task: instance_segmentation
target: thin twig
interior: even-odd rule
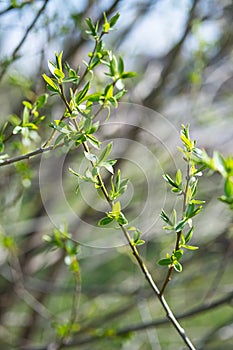
[[[10,5],[6,8],[4,9],[0,12],[0,16],[6,14],[6,13],[11,11],[12,10],[21,9],[26,5],[28,5],[32,3],[34,1],[32,0],[30,1],[26,1],[21,3],[20,5],[16,6]]]
[[[131,238],[127,230],[123,225],[118,223],[118,225],[123,233],[141,270],[153,291],[158,298],[164,309],[168,318],[176,329],[179,334],[183,340],[190,350],[195,350],[195,348],[191,341],[186,334],[184,329],[183,329],[174,315],[171,310],[164,297],[160,292],[152,277],[142,259],[136,247],[132,242]],[[104,195],[104,196],[110,207],[112,209],[113,200],[111,200],[100,173],[99,172],[97,176],[100,188]],[[64,103],[70,114],[72,114],[72,110],[69,104],[65,95],[64,90],[61,83],[60,89],[61,91],[61,97]],[[85,152],[90,153],[89,148],[86,142],[82,143]],[[79,132],[79,127],[76,121],[75,122],[76,127]],[[91,160],[90,162],[93,168],[94,164]]]
[[[39,148],[33,151],[26,154],[22,155],[12,158],[7,159],[3,161],[0,163],[0,167],[15,163],[26,159],[29,159],[35,156],[52,150],[55,149],[54,146],[48,146],[50,147],[43,148]],[[61,145],[57,145],[56,148],[63,146],[65,144],[59,144]]]
[[[187,205],[187,194],[189,186],[190,180],[190,165],[189,160],[187,164],[186,179],[186,183],[184,191],[182,192],[183,196],[183,204],[182,215],[184,215],[186,211]],[[169,268],[166,276],[164,282],[160,291],[160,295],[163,295],[167,286],[171,280],[171,276],[174,269],[174,265],[171,265]],[[176,239],[175,247],[174,251],[180,250],[179,249],[180,241],[182,233],[182,229],[181,231],[177,232]]]
[[[198,306],[192,309],[177,316],[178,320],[189,318],[216,308],[225,304],[229,304],[233,299],[233,291],[223,297],[210,304],[206,304]],[[122,328],[115,331],[115,336],[118,337],[129,335],[133,332],[143,331],[143,330],[147,329],[161,326],[169,323],[169,320],[166,318],[162,318],[164,319],[155,320],[148,322],[141,323]],[[93,343],[93,342],[101,340],[101,338],[97,336],[91,336],[84,338],[80,339],[80,338],[74,340],[69,343],[64,345],[63,347],[66,348],[77,346],[79,345]],[[20,348],[23,350],[47,350],[49,345],[40,346],[36,347],[36,346]],[[106,332],[104,339],[108,339],[108,336]],[[110,335],[109,338],[112,339],[112,335]]]
[[[157,107],[160,100],[161,100],[160,96],[161,92],[165,89],[166,83],[170,73],[174,70],[174,66],[176,62],[178,56],[187,37],[192,27],[192,23],[195,17],[195,12],[197,5],[200,0],[194,0],[192,6],[190,10],[188,19],[183,33],[180,39],[177,43],[169,52],[166,56],[164,60],[165,62],[164,66],[160,75],[160,78],[158,82],[155,87],[151,91],[149,95],[145,98],[143,102],[146,106],[155,108],[155,104]]]
[[[16,60],[17,56],[17,55],[19,51],[23,45],[29,34],[34,27],[36,23],[45,9],[49,1],[50,0],[44,0],[44,2],[42,6],[31,23],[26,30],[24,35],[12,53],[10,62],[6,65],[5,65],[0,74],[0,80],[2,79],[5,74],[7,70],[7,69],[12,62]]]
[[[14,280],[14,288],[15,292],[20,299],[21,299],[37,313],[42,317],[46,319],[51,319],[52,314],[47,310],[45,306],[38,301],[29,291],[25,288],[24,283],[23,273],[21,267],[17,254],[18,253],[12,253],[13,257],[13,261],[9,263],[12,272],[12,276]]]
[[[133,245],[129,234],[125,228],[124,226],[120,225],[121,228],[136,259],[140,268],[145,276],[146,279],[156,295],[159,299],[159,300],[163,307],[166,312],[167,318],[169,319],[180,335],[189,349],[194,350],[195,350],[195,348],[191,341],[187,336],[184,329],[182,328],[177,319],[172,312],[163,295],[161,295],[159,290],[142,259],[139,254],[137,248]]]

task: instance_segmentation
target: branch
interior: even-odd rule
[[[161,76],[157,85],[143,101],[146,106],[151,107],[151,106],[155,107],[154,105],[155,99],[157,103],[157,101],[158,97],[163,89],[164,89],[165,84],[170,73],[174,67],[175,62],[180,52],[184,42],[190,31],[193,19],[195,18],[195,10],[199,0],[194,0],[193,3],[185,29],[182,36],[178,42],[169,52],[166,56],[165,61],[167,57],[168,60],[163,69],[161,73]]]
[[[196,307],[192,309],[177,316],[177,319],[180,320],[189,318],[205,312],[216,308],[224,304],[226,304],[230,303],[233,299],[233,292],[232,292],[210,304],[208,303]],[[127,327],[118,331],[121,335],[127,334],[129,332],[138,331],[146,329],[164,325],[164,324],[168,324],[169,320],[165,318],[163,318],[163,319],[151,321],[151,322],[135,325]]]
[[[233,299],[233,292],[232,292],[210,304],[205,304],[194,308],[177,316],[178,320],[189,318],[194,316],[216,308],[222,305],[230,303]],[[134,325],[116,330],[114,336],[119,337],[128,335],[133,332],[140,331],[147,329],[161,326],[169,323],[169,320],[165,318],[156,320],[150,322],[142,323]],[[74,340],[67,344],[63,345],[63,348],[67,348],[72,347],[79,345],[92,343],[96,341],[101,340],[101,338],[97,336],[92,336],[81,339]],[[47,350],[49,347],[49,345],[40,346],[36,347],[37,346],[25,347],[19,349],[23,350]],[[104,336],[104,339],[112,339],[113,335],[108,335],[107,332]]]
[[[132,242],[130,235],[124,225],[118,223],[119,227],[123,233],[134,256],[141,270],[153,291],[158,298],[164,309],[166,313],[167,317],[173,325],[183,340],[190,350],[196,350],[190,339],[188,337],[171,310],[164,297],[160,292],[149,271],[143,261],[136,247]],[[99,187],[103,194],[111,209],[112,209],[113,202],[110,197],[107,189],[99,171],[97,176]],[[72,110],[67,100],[61,83],[60,89],[61,87],[61,97],[64,103],[70,114],[72,114]],[[82,145],[86,153],[90,153],[89,148],[87,142],[83,142]],[[78,132],[79,130],[79,126],[75,120],[75,125]],[[90,163],[94,169],[94,164],[91,160]]]
[[[85,37],[81,34],[77,40],[75,40],[72,36],[72,40],[70,40],[70,46],[66,48],[64,55],[64,60],[67,61],[71,60],[73,56],[77,53],[77,51],[85,42]],[[90,3],[89,1],[90,8],[88,5],[86,9],[82,14],[82,18],[83,16],[84,18],[89,16],[89,13],[96,13],[97,8],[95,2],[91,1]],[[115,0],[110,6],[110,7],[105,9],[105,12],[107,17],[111,15],[115,11],[117,7],[120,2],[120,0]],[[103,23],[103,15],[101,11],[100,13],[95,20],[96,23],[99,22],[99,26],[100,28]]]
[[[146,278],[149,284],[158,298],[164,309],[166,313],[168,319],[173,325],[189,349],[194,350],[195,350],[195,348],[191,341],[186,334],[184,329],[181,326],[171,310],[164,297],[160,292],[158,288],[150,274],[147,268],[141,258],[135,245],[132,244],[130,237],[127,231],[124,226],[120,225],[121,228],[135,257],[138,263],[138,264]]]
[[[44,2],[42,6],[29,26],[26,30],[26,31],[23,37],[12,53],[10,62],[4,66],[0,74],[0,80],[2,79],[5,74],[7,69],[12,62],[17,58],[17,54],[20,49],[24,43],[28,36],[31,31],[35,25],[41,15],[44,11],[49,1],[50,0],[44,0]]]
[[[32,0],[30,1],[26,1],[21,4],[16,6],[12,5],[10,5],[6,8],[1,11],[0,12],[0,16],[5,14],[6,13],[11,11],[12,10],[17,9],[21,9],[26,5],[28,5],[32,3],[34,1]]]
[[[186,175],[186,182],[185,189],[183,192],[183,201],[182,218],[184,214],[185,216],[185,213],[187,205],[187,196],[190,180],[190,169],[191,165],[189,161],[188,160]],[[174,269],[174,265],[171,265],[168,271],[161,289],[160,291],[160,295],[164,294],[166,288],[168,284],[171,280],[171,276]],[[182,234],[182,230],[178,232],[177,233],[177,234],[175,246],[174,250],[176,251],[179,250],[180,239],[181,239]]]
[[[7,159],[0,163],[0,167],[15,163],[26,159],[29,159],[35,156],[49,151],[55,149],[54,146],[48,146],[50,147],[43,148],[39,148],[34,151],[30,152],[26,154],[22,155],[12,158]],[[56,148],[59,147],[63,146],[63,144],[59,144],[61,145],[56,146]]]

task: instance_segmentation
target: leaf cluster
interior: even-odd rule
[[[79,254],[80,248],[79,244],[76,242],[72,240],[72,236],[67,230],[67,225],[64,224],[63,226],[59,228],[55,228],[53,234],[51,235],[44,235],[43,238],[53,249],[61,249],[63,250],[65,255],[64,259],[65,263],[69,268],[70,272],[78,273],[79,271],[79,265],[77,255]]]
[[[98,224],[100,226],[105,226],[115,220],[119,225],[123,226],[128,224],[128,221],[125,216],[122,212],[121,209],[121,205],[119,201],[115,202],[117,203],[113,203],[112,207],[112,211],[106,213],[106,216],[99,221]]]
[[[195,148],[193,151],[191,156],[196,165],[201,165],[201,170],[208,169],[213,172],[217,172],[223,177],[224,181],[224,194],[219,199],[228,205],[230,209],[233,209],[233,159],[231,156],[225,157],[219,152],[215,151],[213,152],[213,156],[209,157],[205,150]]]
[[[197,174],[201,175],[190,156],[195,148],[196,142],[190,139],[189,130],[189,126],[183,126],[180,137],[184,147],[179,149],[186,156],[184,158],[187,163],[187,172],[185,176],[180,169],[178,169],[174,178],[167,174],[162,175],[171,188],[171,191],[183,198],[183,209],[179,219],[177,219],[177,212],[174,208],[171,218],[163,209],[160,216],[166,224],[163,228],[166,230],[176,233],[176,238],[175,249],[170,256],[167,252],[166,258],[160,260],[159,265],[166,265],[170,268],[173,267],[178,272],[182,272],[182,266],[179,260],[183,257],[183,249],[192,250],[198,249],[199,248],[188,244],[192,237],[194,230],[192,219],[199,214],[202,209],[202,204],[205,202],[196,198],[198,183]]]
[[[0,153],[3,153],[5,149],[5,143],[14,135],[20,134],[22,137],[22,143],[24,147],[30,146],[31,142],[39,139],[40,138],[38,133],[39,129],[39,124],[45,119],[45,115],[40,115],[40,109],[43,108],[46,103],[48,98],[48,94],[42,94],[36,99],[34,103],[25,100],[22,103],[24,107],[21,118],[13,113],[10,117],[10,121],[5,123],[2,127],[0,131]],[[11,130],[10,134],[6,135],[7,133],[10,128]]]

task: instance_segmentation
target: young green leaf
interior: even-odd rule
[[[112,212],[111,213],[115,216],[119,216],[121,210],[121,206],[119,201],[117,201],[117,202],[113,204],[112,208]]]
[[[184,248],[188,250],[195,250],[200,249],[196,246],[186,245],[182,245],[182,248]]]
[[[213,157],[213,161],[215,170],[217,171],[224,177],[226,176],[225,163],[224,158],[219,152],[215,151],[214,150]]]
[[[114,164],[118,161],[116,160],[108,160],[101,163],[102,168],[103,167],[112,174],[114,174],[114,170],[113,165],[116,165]]]
[[[43,75],[42,75],[44,79],[48,85],[48,87],[49,87],[53,90],[51,91],[58,92],[60,91],[58,86],[54,83],[52,79],[50,78],[44,73]]]
[[[52,75],[54,75],[54,70],[56,69],[56,65],[52,62],[49,60],[48,63],[48,67]]]
[[[46,103],[48,98],[48,94],[42,94],[42,95],[38,97],[36,101],[36,105],[37,109],[39,109],[43,107]]]
[[[82,90],[77,94],[76,99],[76,103],[78,104],[82,103],[83,100],[90,88],[90,83],[91,85],[90,81],[88,81]]]
[[[163,266],[167,266],[171,264],[172,264],[172,262],[171,258],[165,258],[158,261],[158,263],[159,265]]]
[[[176,188],[180,188],[179,187],[176,183],[168,174],[164,174],[163,177],[165,180],[167,182],[172,186]]]
[[[174,261],[173,263],[174,269],[178,272],[182,272],[182,266],[178,261]]]
[[[100,141],[97,140],[96,137],[92,136],[94,135],[88,134],[86,136],[88,140],[93,147],[97,149],[99,149],[100,145]]]
[[[25,126],[29,121],[30,114],[29,111],[28,107],[25,106],[23,112],[23,126]]]
[[[136,229],[134,233],[133,238],[134,242],[138,241],[140,239],[142,232],[140,230]]]
[[[121,74],[121,79],[125,79],[135,77],[137,74],[134,72],[125,72]]]
[[[170,225],[173,226],[173,224],[166,213],[164,212],[166,211],[162,210],[160,216],[163,220],[164,221]]]
[[[224,189],[225,195],[228,199],[229,198],[233,197],[233,180],[229,177],[227,177],[225,181]]]
[[[120,196],[121,195],[124,194],[127,188],[127,185],[129,181],[129,179],[126,179],[122,180],[120,184],[120,188],[118,192]]]
[[[97,156],[96,155],[89,152],[85,152],[84,150],[84,154],[87,160],[88,160],[94,164],[96,164],[98,160]]]
[[[28,101],[23,101],[22,104],[29,109],[32,109],[32,104]]]
[[[54,74],[57,78],[62,80],[65,76],[65,74],[60,70],[56,68],[54,71]]]
[[[141,245],[145,243],[145,241],[141,239],[140,238],[142,234],[142,232],[140,230],[136,229],[133,236],[133,241],[131,242],[135,245]]]
[[[138,240],[133,242],[133,243],[135,246],[142,245],[146,242],[145,241],[140,239]]]
[[[179,187],[182,183],[182,173],[180,169],[178,169],[176,175],[176,183]]]
[[[105,161],[111,152],[112,148],[112,144],[113,145],[111,141],[108,145],[107,143],[107,145],[101,153],[99,157],[98,162],[99,166],[103,161]]]
[[[105,90],[105,99],[108,100],[111,98],[112,98],[113,94],[113,86],[114,85],[111,84],[107,85],[107,86]]]
[[[128,224],[128,221],[122,212],[121,211],[119,215],[116,219],[116,220],[120,225],[124,225],[123,226]]]
[[[179,249],[180,250],[176,250],[173,255],[176,259],[176,260],[180,260],[183,255],[183,250]]]
[[[86,22],[90,30],[91,31],[87,33],[93,35],[91,36],[96,36],[97,34],[96,29],[93,23],[92,22],[91,18],[86,18]]]
[[[178,223],[174,228],[175,231],[178,232],[179,232],[183,229],[187,222],[187,218],[186,218],[182,220],[178,222]]]
[[[124,71],[124,62],[122,58],[123,57],[119,57],[118,62],[118,72],[119,76],[123,76],[122,75]]]
[[[113,217],[108,216],[103,218],[98,222],[99,227],[100,226],[104,226],[112,222],[114,219]]]
[[[110,20],[109,23],[111,28],[115,25],[118,20],[120,16],[120,13],[116,13]]]
[[[63,51],[61,51],[60,54],[56,53],[55,55],[56,59],[56,62],[58,70],[62,72],[62,61]]]
[[[193,234],[194,228],[195,227],[191,227],[186,236],[185,237],[185,243],[188,243],[191,239]]]

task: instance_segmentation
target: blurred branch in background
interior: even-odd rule
[[[137,78],[130,85],[124,101],[143,104],[159,111],[162,115],[150,113],[136,113],[134,109],[120,112],[130,125],[123,130],[116,124],[112,130],[103,127],[100,132],[103,140],[118,139],[118,162],[124,173],[131,178],[133,193],[124,197],[126,209],[130,203],[129,215],[136,216],[144,205],[147,190],[156,189],[153,199],[153,210],[148,213],[148,220],[159,212],[162,206],[161,171],[172,172],[174,159],[178,168],[182,161],[177,155],[176,149],[178,138],[176,131],[182,123],[191,123],[191,128],[200,146],[211,152],[217,148],[227,155],[232,152],[233,142],[232,117],[232,101],[233,73],[231,60],[232,44],[232,3],[226,0],[222,1],[187,0],[182,2],[166,1],[73,1],[57,3],[53,0],[48,1],[6,1],[0,3],[1,29],[0,34],[1,56],[1,84],[0,88],[1,122],[0,145],[3,131],[12,136],[0,155],[1,177],[1,230],[4,236],[15,242],[22,276],[20,289],[13,277],[9,250],[1,244],[0,277],[1,308],[0,347],[6,349],[24,346],[28,349],[47,349],[43,344],[53,345],[56,341],[54,334],[64,331],[49,321],[51,315],[57,314],[57,321],[69,322],[71,301],[75,285],[64,267],[64,255],[47,251],[41,237],[54,231],[54,223],[49,220],[41,198],[38,172],[42,158],[48,157],[48,164],[58,164],[62,158],[61,148],[41,147],[49,139],[48,124],[54,119],[62,118],[64,110],[54,97],[42,108],[45,119],[38,134],[32,133],[23,146],[19,146],[20,134],[13,134],[14,128],[21,125],[25,108],[20,101],[29,100],[34,104],[45,90],[40,73],[47,70],[47,60],[53,55],[53,51],[64,51],[64,59],[77,68],[92,48],[83,31],[86,17],[91,17],[102,25],[102,12],[109,17],[119,11],[121,15],[117,31],[108,36],[109,47],[116,47],[126,63],[127,69],[137,71]],[[79,259],[82,273],[82,289],[77,317],[75,338],[63,347],[88,349],[92,342],[97,349],[130,349],[137,343],[138,348],[151,348],[150,335],[142,330],[155,328],[161,349],[178,348],[182,345],[176,341],[166,319],[160,318],[162,311],[159,306],[152,303],[151,293],[145,286],[143,278],[139,277],[131,258],[124,247],[100,248],[103,242],[108,242],[110,233],[97,234],[94,225],[102,214],[94,205],[100,197],[91,197],[85,187],[78,196],[74,195],[73,184],[65,169],[65,161],[62,177],[67,202],[79,216],[78,222],[71,218],[68,223],[75,237],[83,243]],[[216,199],[223,185],[219,175],[210,175],[200,183],[200,196],[206,200],[205,210],[197,226],[197,234],[200,247],[198,254],[187,256],[184,270],[181,276],[173,278],[167,297],[171,300],[179,319],[183,319],[200,348],[207,350],[232,349],[232,311],[229,307],[232,303],[232,219],[229,212]],[[162,284],[164,272],[156,263],[171,242],[170,236],[162,232],[162,224],[158,219],[145,236],[146,244],[139,249],[154,276]],[[46,205],[54,210],[58,223],[66,213],[59,199],[62,194],[58,191],[57,176],[58,171],[55,166],[47,175],[45,183],[47,197]],[[150,312],[142,318],[141,310],[137,306],[143,298]],[[143,158],[145,178],[141,178],[139,169],[133,165]],[[150,151],[150,158],[146,158],[144,153],[136,152],[138,143]],[[174,202],[168,192],[164,204],[172,212]],[[81,159],[71,152],[68,160],[78,165]],[[44,321],[38,304],[42,306],[49,319]],[[115,123],[122,120],[117,114],[112,116]],[[158,164],[151,162],[151,154],[157,158]],[[157,136],[153,138],[144,130],[148,129]],[[130,166],[126,164],[125,158],[130,159]],[[106,183],[110,185],[110,177],[106,177]],[[30,122],[35,117],[30,113]],[[102,82],[100,74],[99,81],[100,87]],[[84,195],[86,202],[81,201]]]
[[[31,23],[26,30],[25,33],[20,41],[17,46],[16,46],[9,59],[3,63],[3,67],[0,73],[0,80],[2,79],[5,74],[7,69],[8,69],[9,65],[11,65],[14,61],[18,59],[18,53],[25,42],[26,41],[29,34],[34,28],[38,20],[45,10],[49,0],[44,0],[42,7],[40,8],[35,17]],[[12,6],[9,7],[12,8]]]

